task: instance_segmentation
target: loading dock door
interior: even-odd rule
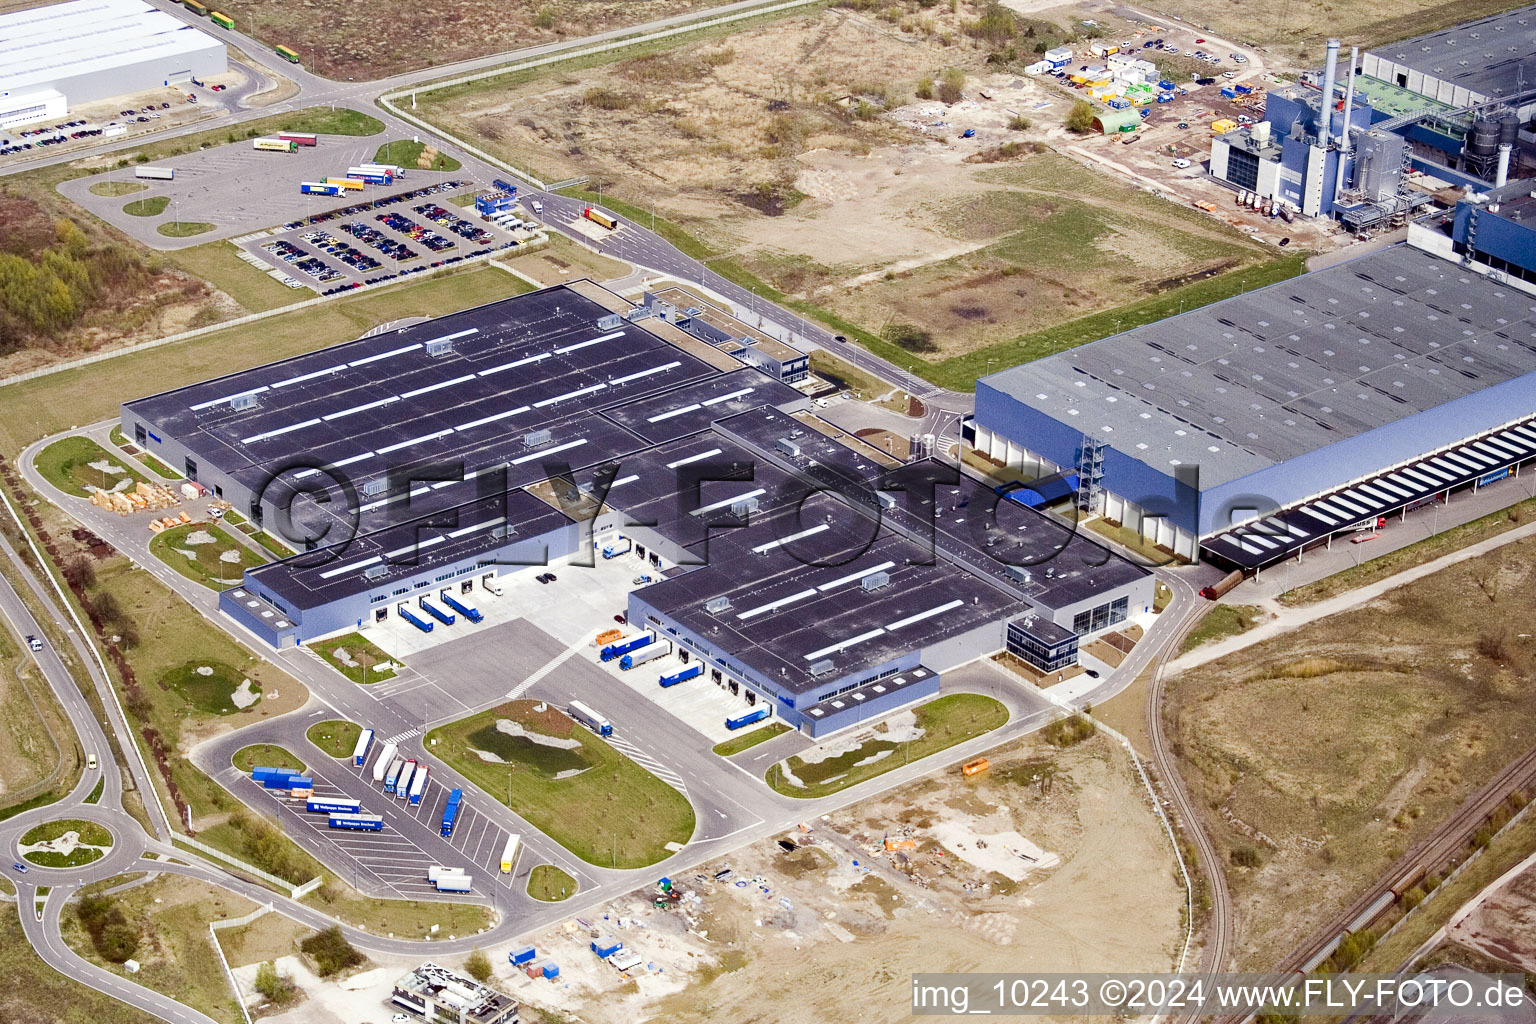
[[[375,610],[374,617],[376,622],[382,622],[386,620],[388,615],[388,607],[381,607]]]
[[[659,567],[661,563],[659,555],[653,552],[649,556],[649,561],[652,566]]]
[[[472,593],[473,587],[473,581],[468,579],[461,582],[461,594],[468,594]]]

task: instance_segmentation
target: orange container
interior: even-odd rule
[[[963,775],[970,776],[990,769],[990,763],[987,758],[983,757],[968,762],[962,766]]]
[[[624,635],[622,630],[618,629],[608,629],[596,635],[595,642],[599,647],[613,642],[619,639]]]

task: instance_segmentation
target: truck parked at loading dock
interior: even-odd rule
[[[620,661],[620,669],[626,671],[652,660],[670,654],[672,650],[671,640],[660,639],[652,642],[624,655]]]
[[[658,684],[663,688],[670,687],[702,675],[703,667],[700,663],[687,667],[675,673],[661,676]]]
[[[401,604],[397,606],[397,614],[402,618],[424,632],[429,633],[433,631],[434,627],[432,623],[425,621],[413,614],[406,605]]]
[[[440,590],[439,596],[443,603],[465,617],[470,623],[480,623],[483,619],[483,614],[473,607],[466,605],[454,598],[448,590]]]
[[[600,660],[604,662],[612,661],[653,642],[655,636],[647,631],[620,640],[603,647],[600,651]]]
[[[629,538],[620,538],[604,545],[602,549],[602,555],[604,559],[611,559],[631,551],[633,546]]]
[[[421,608],[444,625],[453,625],[456,620],[454,615],[444,612],[427,600],[425,596],[418,597],[418,603]]]
[[[755,710],[739,716],[727,718],[725,723],[728,730],[736,730],[763,720],[769,717],[771,713],[771,709],[767,707],[760,707]]]

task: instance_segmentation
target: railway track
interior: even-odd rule
[[[1192,600],[1180,625],[1158,653],[1148,695],[1147,724],[1150,743],[1149,753],[1177,818],[1182,820],[1183,833],[1194,845],[1207,886],[1211,904],[1199,971],[1206,973],[1223,970],[1230,956],[1235,931],[1230,893],[1215,846],[1205,830],[1177,768],[1176,760],[1164,732],[1161,711],[1166,685],[1166,669],[1205,610],[1191,589],[1179,579],[1168,583],[1189,589]],[[1172,1020],[1179,1022],[1195,1020],[1199,1015],[1192,1012]]]

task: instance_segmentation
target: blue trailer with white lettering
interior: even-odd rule
[[[662,675],[659,680],[659,684],[662,688],[670,687],[702,675],[703,669],[702,664],[695,664],[672,674]]]
[[[446,589],[439,592],[440,599],[450,608],[462,615],[469,621],[473,623],[480,623],[483,619],[483,614],[473,607],[465,605],[456,599]]]
[[[311,797],[306,802],[306,811],[313,813],[321,812],[326,813],[345,813],[356,814],[361,812],[361,801],[356,799],[323,797]]]
[[[453,625],[456,620],[455,616],[449,613],[443,611],[430,602],[423,596],[418,599],[419,606],[434,618],[445,625]]]
[[[329,816],[328,826],[333,829],[369,831],[383,831],[383,820],[381,816],[350,813],[334,813]]]
[[[728,730],[735,730],[761,721],[769,717],[772,709],[764,706],[740,716],[727,718],[725,723]]]
[[[612,661],[653,642],[654,638],[653,634],[647,632],[622,639],[603,648],[600,653],[600,660],[604,662]]]
[[[424,632],[430,633],[434,630],[434,625],[421,619],[412,613],[405,604],[401,604],[397,606],[397,614],[402,618]]]
[[[366,762],[368,753],[371,748],[375,732],[371,729],[365,729],[360,734],[353,752],[353,762],[355,767],[362,767]]]
[[[456,788],[450,792],[440,825],[440,836],[445,837],[451,837],[460,809],[462,801],[462,789]]]

